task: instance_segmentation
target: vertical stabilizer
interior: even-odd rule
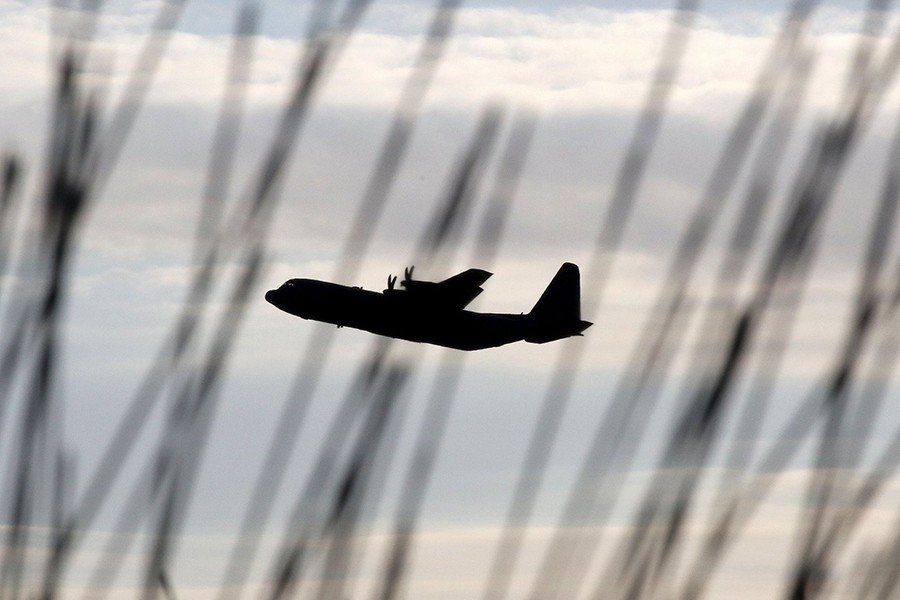
[[[557,272],[529,314],[532,326],[532,332],[525,340],[530,342],[543,343],[580,334],[592,324],[581,320],[580,307],[580,274],[578,266],[572,263],[564,263]]]

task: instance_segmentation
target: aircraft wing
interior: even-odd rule
[[[473,268],[437,283],[441,303],[453,308],[463,309],[484,290],[480,286],[491,277],[492,273],[479,269]]]
[[[472,268],[440,282],[433,282],[414,280],[408,278],[401,283],[410,299],[418,303],[428,304],[445,309],[454,309],[461,310],[483,291],[481,284],[491,277],[492,273],[479,269]]]

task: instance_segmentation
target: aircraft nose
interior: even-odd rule
[[[271,304],[276,305],[277,291],[278,290],[270,290],[266,292],[265,297],[266,301],[270,303]]]

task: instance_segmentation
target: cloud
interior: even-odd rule
[[[668,11],[599,9],[577,5],[557,10],[484,4],[463,10],[363,268],[354,284],[381,290],[387,274],[400,272],[437,204],[486,101],[500,101],[513,113],[526,107],[539,112],[538,129],[494,273],[477,305],[485,311],[527,312],[563,260],[586,264],[659,52],[669,16]],[[200,3],[174,38],[120,164],[86,222],[70,295],[66,368],[79,409],[71,418],[72,430],[93,442],[110,436],[116,412],[147,364],[183,297],[190,276],[189,259],[230,42],[230,23],[201,21],[225,14]],[[270,263],[256,290],[237,346],[197,505],[211,509],[195,517],[197,529],[234,526],[312,325],[276,311],[262,301],[262,292],[295,275],[329,279],[403,85],[415,59],[429,13],[424,4],[376,4],[362,32],[354,36],[320,93],[291,165],[271,238]],[[638,337],[673,252],[751,86],[779,17],[767,12],[752,16],[716,13],[702,18],[694,34],[624,245],[612,273],[602,314],[581,342],[588,346],[586,365],[552,465],[552,485],[541,518],[554,517],[597,418]],[[422,542],[420,597],[458,597],[461,588],[476,590],[559,346],[520,345],[480,353],[472,360],[448,434],[427,518],[433,521]],[[841,335],[872,203],[878,191],[892,116],[886,109],[852,163],[823,236],[824,251],[812,278],[785,371],[794,387],[782,395],[791,399],[827,366]],[[0,8],[0,139],[25,153],[31,167],[30,199],[40,190],[39,167],[51,83],[47,10],[6,0]],[[301,44],[284,31],[300,24],[283,24],[257,39],[247,109],[230,200],[250,187],[288,94]],[[835,106],[843,86],[859,12],[836,8],[818,18],[812,44],[819,53],[806,112],[785,164],[797,165],[815,121]],[[94,73],[110,73],[108,100],[113,103],[137,54],[149,4],[130,14],[116,9],[104,23]],[[368,334],[342,329],[323,386],[327,398],[341,398],[348,375],[373,342]],[[768,564],[771,547],[784,544],[786,516],[780,512],[751,537],[752,552]],[[321,430],[335,409],[334,403],[315,409],[292,483],[299,486]],[[697,273],[697,297],[707,292],[725,236],[719,230]],[[452,265],[434,277],[469,267],[472,223]],[[732,589],[746,591],[759,571],[737,569]],[[487,521],[485,528],[447,528],[448,521]],[[425,373],[435,368],[436,350],[426,349]],[[768,217],[765,230],[771,238],[780,208]],[[463,566],[441,563],[449,554],[467,559]],[[538,544],[546,540],[546,531],[535,531]],[[787,175],[777,189],[790,187]]]
[[[616,11],[574,6],[553,12],[494,6],[464,8],[381,224],[364,273],[358,283],[377,290],[388,273],[401,269],[448,180],[485,101],[499,99],[512,109],[527,105],[540,111],[539,129],[520,187],[495,275],[482,299],[483,306],[512,311],[527,310],[561,261],[586,261],[659,51],[669,15],[667,11]],[[189,254],[230,41],[226,34],[176,33],[119,167],[87,222],[77,278],[120,268],[145,274],[159,265],[183,265]],[[389,122],[391,110],[413,62],[430,10],[416,5],[394,26],[399,4],[375,5],[366,22],[371,26],[354,37],[324,86],[298,149],[272,236],[273,259],[281,265],[260,289],[294,273],[309,272],[328,278],[328,270],[313,267],[333,264]],[[769,44],[774,16],[765,13],[752,21],[704,16],[694,34],[638,204],[634,225],[628,231],[618,274],[644,273],[646,278],[615,278],[608,306],[620,306],[628,317],[591,330],[591,337],[604,340],[611,331],[634,335],[641,323],[639,308],[650,304],[667,260],[696,202]],[[0,39],[8,44],[0,56],[19,77],[5,79],[0,129],[29,149],[35,175],[40,135],[49,86],[46,11],[7,1]],[[257,39],[247,114],[234,175],[234,195],[249,188],[290,87],[300,43],[282,36],[264,36]],[[855,199],[875,197],[877,186],[868,169],[884,151],[883,127],[873,131],[877,143],[864,146],[836,209],[825,245],[844,270],[821,272],[823,286],[852,286],[852,259],[860,252],[858,232],[865,215]],[[858,12],[834,10],[820,18],[815,43],[822,54],[810,97],[812,114],[824,114],[841,90]],[[114,100],[135,57],[147,18],[146,7],[132,14],[114,11],[106,18],[96,71],[111,70],[109,99]],[[612,369],[615,357],[602,352],[592,358]],[[827,345],[808,338],[807,349],[826,351]],[[72,301],[92,303],[77,286]],[[459,269],[470,253],[465,243],[460,248]],[[810,130],[801,128],[797,139],[807,139]],[[630,270],[630,264],[646,265],[648,269]],[[798,143],[792,161],[803,152]]]
[[[410,250],[436,204],[486,100],[502,100],[510,109],[528,106],[539,110],[539,127],[512,213],[496,273],[481,301],[486,309],[527,311],[561,261],[587,259],[670,18],[666,10],[617,11],[578,6],[549,11],[485,5],[464,9],[419,123],[360,281],[350,282],[377,290],[388,272],[397,272],[409,260]],[[183,265],[189,254],[230,43],[226,33],[176,33],[120,165],[87,222],[76,279],[119,269],[145,275],[160,265]],[[375,3],[362,32],[355,36],[326,82],[298,148],[272,237],[272,257],[278,264],[260,290],[302,271],[328,278],[328,270],[315,265],[333,265],[390,119],[390,112],[414,60],[429,13],[429,7]],[[650,305],[670,254],[708,178],[731,123],[744,101],[779,16],[762,12],[755,17],[703,16],[694,34],[637,207],[607,304],[625,312],[590,331],[596,340],[632,339],[641,325],[640,308]],[[30,157],[34,191],[40,141],[49,89],[47,10],[6,1],[0,39],[0,62],[18,76],[3,79],[0,126]],[[249,189],[289,91],[300,42],[275,34],[257,39],[247,113],[233,179],[235,195]],[[878,185],[870,170],[885,152],[885,127],[876,127],[849,173],[824,241],[831,268],[820,271],[814,289],[850,290],[867,212],[858,209],[860,198],[874,199]],[[809,114],[823,115],[840,94],[851,52],[854,11],[833,9],[818,17],[815,44],[821,56],[810,94]],[[114,10],[105,19],[96,72],[111,71],[109,99],[114,101],[137,54],[148,6],[131,13]],[[831,351],[814,325],[800,324],[800,347],[823,354],[810,364],[820,364]],[[833,323],[839,323],[847,293],[827,295]],[[617,359],[598,342],[594,362],[613,369]],[[93,296],[77,285],[72,298],[76,306],[91,305]],[[788,163],[796,164],[804,145],[796,142]],[[803,120],[797,138],[808,140],[810,121]],[[469,246],[460,246],[458,268],[464,268]],[[714,260],[700,278],[714,271]]]

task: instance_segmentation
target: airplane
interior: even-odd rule
[[[477,350],[523,341],[540,344],[574,336],[581,336],[592,323],[580,319],[580,274],[576,264],[564,263],[529,313],[517,314],[482,313],[465,310],[466,306],[484,290],[480,286],[493,274],[480,269],[472,268],[440,282],[413,280],[413,267],[406,268],[400,290],[396,287],[397,277],[388,275],[388,288],[381,293],[312,279],[292,279],[265,294],[265,299],[279,309],[299,317],[367,331],[378,335],[464,350]]]

